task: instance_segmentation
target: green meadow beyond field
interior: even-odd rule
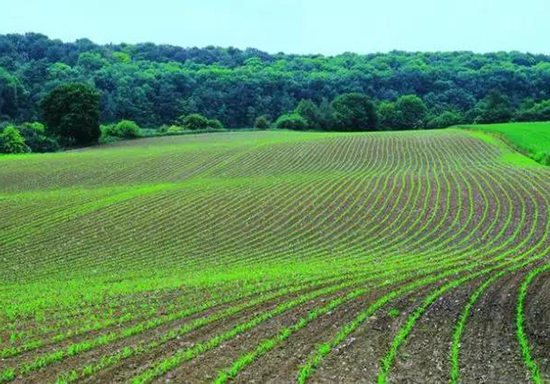
[[[536,125],[474,126],[438,130],[362,133],[262,131],[215,133],[138,139],[59,153],[0,156],[0,383],[147,382],[396,383],[537,383],[550,382],[550,167],[542,164],[550,151],[549,124]]]
[[[475,131],[485,132],[498,137],[513,148],[533,159],[543,164],[550,165],[550,123],[508,123],[506,124],[499,124],[477,125],[464,126],[463,128]]]

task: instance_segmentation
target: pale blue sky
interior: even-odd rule
[[[518,50],[539,53],[550,53],[550,0],[128,0],[2,0],[0,7],[0,33],[39,32],[68,42],[85,36],[98,43],[143,42],[167,43],[186,47],[211,45],[258,48],[269,52],[338,54],[347,51],[362,53],[385,52],[395,49],[412,51],[459,50],[472,50],[477,52]]]

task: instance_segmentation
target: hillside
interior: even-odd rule
[[[544,123],[526,123],[504,124],[472,125],[462,127],[469,130],[485,132],[497,137],[513,148],[541,163],[546,165],[550,165],[550,122]]]
[[[240,132],[148,138],[53,154],[0,156],[0,381],[51,382],[178,381],[297,382],[445,382],[497,382],[505,376],[508,382],[550,380],[548,349],[550,245],[550,170],[481,133],[448,129],[391,133]]]

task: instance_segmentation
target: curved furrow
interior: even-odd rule
[[[299,295],[289,301],[283,301],[273,306],[264,308],[248,316],[241,316],[232,323],[224,322],[219,325],[224,328],[231,327],[223,332],[223,339],[228,340],[268,320],[313,301],[340,294],[356,287],[364,284],[364,277],[337,284],[335,284]],[[177,345],[190,345],[186,336],[189,331],[196,329],[195,325],[191,324],[164,334],[145,344],[139,343],[129,347],[133,352],[125,351],[124,356],[120,353],[110,355],[109,362],[98,360],[92,369],[84,367],[77,371],[62,374],[63,377],[83,377],[98,373],[115,365],[119,371],[121,362],[132,365],[131,359],[141,358],[145,355],[163,356],[164,354],[173,352]],[[207,337],[204,343],[210,343],[211,348],[217,347],[220,341],[217,336],[211,337],[212,330],[202,334]],[[197,319],[197,324],[210,323],[209,317]],[[193,354],[199,354],[203,352],[202,348],[193,347]],[[235,311],[229,307],[228,311]],[[130,359],[131,361],[123,362]]]
[[[371,230],[372,233],[377,229],[382,228],[379,232],[385,232],[389,226],[386,222],[390,220],[393,222],[399,218],[391,214],[394,208],[403,197],[406,205],[410,200],[412,193],[407,196],[403,196],[407,186],[408,176],[418,171],[415,164],[412,164],[410,169],[404,169],[400,178],[398,178],[396,173],[395,179],[399,179],[399,181],[391,184],[390,190],[386,193],[388,197],[383,201],[379,200],[387,187],[387,183],[382,186],[379,193],[373,202],[369,203],[371,194],[374,189],[368,194],[365,203],[357,204],[353,203],[347,206],[346,209],[334,209],[339,214],[334,217],[328,217],[327,220],[318,222],[315,226],[310,229],[310,238],[304,238],[305,234],[301,234],[300,239],[303,245],[297,249],[293,249],[293,252],[299,253],[304,257],[325,247],[330,249],[330,253],[337,250],[329,244],[338,244],[349,243],[345,235],[339,238],[338,234],[350,234],[352,231],[348,223],[361,215],[366,217],[371,216],[383,216],[383,219],[377,223],[378,227]],[[386,175],[386,181],[391,181],[393,175]],[[317,246],[314,248],[305,246],[314,242]],[[381,214],[385,211],[390,211],[390,214],[386,215]],[[395,189],[398,189],[397,195],[393,197]],[[352,208],[355,208],[351,215],[349,213]],[[328,226],[328,230],[320,230]],[[366,212],[363,212],[363,207],[366,207]],[[284,256],[278,253],[278,257],[284,257]],[[373,211],[379,206],[378,211]],[[392,205],[392,196],[394,202]]]
[[[391,182],[391,175],[386,174],[384,177],[384,182],[383,187],[379,187],[380,178],[376,177],[376,183],[366,197],[370,200],[374,199],[373,203],[362,203],[362,205],[366,205],[368,210],[381,209],[378,207],[380,200],[387,201],[388,199],[382,200],[384,190]],[[264,249],[257,250],[254,252],[268,252],[274,255],[271,257],[262,257],[262,261],[266,262],[270,259],[275,259],[279,262],[281,262],[285,256],[292,257],[300,253],[298,253],[302,246],[300,245],[298,249],[291,247],[285,242],[283,246],[286,250],[281,253],[277,250],[268,242]],[[251,258],[255,257],[254,254],[236,261],[241,264],[247,264]],[[297,239],[301,239],[302,233],[297,230],[298,235]],[[315,235],[314,231],[310,229],[309,233]],[[391,188],[395,188],[395,184],[393,184]],[[325,211],[330,207],[326,206]],[[281,239],[285,239],[285,237],[280,237]]]
[[[168,329],[173,328],[173,323],[177,320],[184,320],[193,315],[199,319],[193,324],[203,324],[204,318],[202,313],[223,303],[230,303],[241,298],[232,296],[224,298],[222,295],[221,300],[200,303],[195,307],[185,308],[178,312],[171,313],[160,317],[109,333],[100,334],[91,339],[67,345],[60,349],[55,349],[50,352],[43,353],[36,356],[31,356],[30,360],[16,362],[3,372],[11,371],[15,372],[16,377],[25,377],[38,370],[64,360],[119,341],[124,340],[165,325],[171,325]],[[297,294],[304,290],[313,292],[308,295],[313,295],[317,292],[323,293],[342,288],[357,281],[357,280],[329,285],[323,289],[323,281],[315,283],[309,288],[307,284],[277,291],[261,296],[251,295],[249,300],[235,306],[228,309],[222,313],[233,314],[251,306],[257,306],[263,302]],[[213,317],[217,321],[221,319],[214,312]],[[172,339],[180,335],[169,333]],[[231,308],[238,308],[235,313]]]
[[[242,134],[253,139],[246,145],[231,135],[220,135],[215,146],[205,137],[157,141],[169,145],[162,151],[158,147],[140,155],[135,142],[123,153],[111,148],[92,156],[87,152],[73,153],[65,164],[58,155],[23,164],[3,170],[5,178],[14,178],[23,167],[39,176],[34,182],[16,182],[0,204],[27,198],[15,192],[31,186],[37,198],[46,193],[36,206],[8,211],[37,218],[19,226],[0,227],[0,252],[9,254],[0,261],[10,272],[0,293],[0,304],[9,306],[0,312],[0,340],[12,340],[0,348],[8,358],[1,363],[0,382],[18,379],[30,382],[55,380],[144,381],[185,377],[201,380],[225,366],[218,381],[251,378],[238,374],[258,370],[254,362],[269,361],[258,374],[272,370],[280,359],[269,360],[270,354],[300,348],[274,380],[294,376],[300,361],[299,380],[306,381],[327,356],[336,363],[335,349],[344,350],[342,343],[361,328],[360,345],[376,347],[367,339],[373,316],[394,316],[392,306],[407,307],[386,333],[384,357],[375,350],[367,352],[376,358],[363,373],[369,374],[379,358],[378,380],[422,378],[435,381],[472,379],[471,372],[460,369],[472,361],[470,328],[492,313],[487,300],[499,292],[506,295],[505,283],[546,265],[550,254],[550,198],[546,193],[550,174],[543,167],[518,166],[506,148],[456,129],[436,132],[312,135],[286,133]],[[529,274],[519,289],[516,313],[504,313],[512,296],[496,297],[497,317],[504,321],[494,331],[495,336],[515,320],[517,341],[504,334],[499,345],[519,343],[527,369],[535,380],[543,377],[537,364],[541,346],[537,339],[528,340],[526,313],[530,283]],[[114,185],[103,190],[41,192],[40,177],[51,174],[51,186],[82,186]],[[434,361],[415,362],[424,351],[417,341],[425,337],[428,328],[442,329],[433,340]],[[332,379],[360,379],[361,367],[355,364]],[[511,358],[508,363],[520,366],[508,376],[520,382],[522,364]],[[55,193],[68,199],[58,207],[49,206]],[[406,373],[403,356],[412,355],[405,364],[415,364],[415,374]],[[98,177],[99,165],[112,162],[112,168]],[[487,345],[488,359],[504,357]],[[136,184],[142,181],[175,183],[152,186]],[[411,297],[423,297],[418,304],[406,300]],[[26,288],[23,278],[37,281]],[[79,193],[85,198],[82,204],[75,204]],[[70,276],[66,286],[56,280]],[[473,343],[480,346],[489,333]],[[314,340],[303,340],[303,336],[315,334]],[[83,176],[69,175],[69,167]]]
[[[262,251],[262,249],[258,250],[256,242],[261,241],[266,244],[265,248],[271,252],[277,252],[273,249],[276,245],[270,239],[276,237],[283,246],[288,247],[286,243],[286,237],[274,232],[273,228],[278,228],[282,231],[286,229],[286,233],[300,233],[299,225],[304,218],[304,215],[290,215],[286,212],[282,217],[283,221],[278,221],[274,220],[259,233],[254,233],[254,242],[250,243],[244,238],[241,242],[244,249],[249,250],[251,246],[258,253]],[[332,200],[333,196],[337,196],[339,194],[332,188],[327,188],[327,192],[331,193],[323,199],[324,203],[318,201],[311,203],[321,207],[320,210],[316,215],[318,216],[328,210],[330,206],[327,202]],[[234,264],[237,261],[242,262],[242,259],[237,258],[238,256],[239,248],[237,245],[237,250],[233,250],[228,254],[222,254],[224,259],[230,258]],[[267,232],[270,236],[263,236],[261,235]],[[300,219],[292,220],[297,217]]]
[[[544,273],[548,272],[550,269],[550,262],[534,269],[529,273],[528,273],[520,287],[518,294],[516,312],[516,334],[525,365],[529,371],[532,381],[539,384],[544,382],[539,367],[534,359],[532,355],[532,348],[525,329],[525,303],[529,287],[535,278]]]
[[[409,334],[412,330],[416,322],[435,300],[441,296],[446,290],[440,290],[427,297],[423,305],[409,318],[405,327],[400,330],[395,339],[390,350],[381,362],[381,366],[378,378],[380,382],[386,382],[386,377],[400,347],[405,341]],[[520,265],[525,266],[537,259],[536,255],[532,255],[540,245],[544,243],[544,238],[541,238],[534,248],[529,249],[529,251],[506,262],[507,263],[517,263],[530,258],[530,259]],[[527,236],[523,238],[522,242],[507,250],[497,258],[501,260],[506,259],[508,255],[513,255],[516,250],[521,249],[522,244],[527,244],[535,232],[537,221],[535,218],[531,227],[531,230]],[[537,218],[538,211],[534,208],[534,213]],[[517,231],[513,237],[517,237],[520,231]],[[538,258],[546,256],[541,254]],[[548,198],[545,203],[549,203]],[[529,197],[535,201],[532,196]],[[521,217],[523,222],[524,216]],[[454,288],[449,286],[449,289]]]
[[[275,229],[285,230],[290,234],[298,233],[298,234],[302,235],[295,222],[292,227],[288,227],[289,222],[273,222],[266,228],[266,232],[270,233],[272,236],[276,236],[280,239],[285,239],[287,238],[278,232],[274,232]],[[339,195],[344,195],[335,190],[333,185],[329,184],[327,189],[331,191],[329,198],[321,202],[317,201],[312,203],[323,208],[323,212],[327,212],[330,207],[329,202]],[[258,242],[261,240],[265,241],[265,237],[259,236],[255,236],[254,242],[248,242],[245,237],[242,242],[243,247],[252,247],[257,249],[259,245]],[[226,248],[232,252],[228,257],[230,257],[239,252],[239,247],[235,247],[235,243]],[[376,160],[377,164],[370,170],[374,174],[383,168],[383,167],[378,160]],[[273,250],[273,244],[267,243],[270,248],[269,249]],[[314,220],[321,215],[318,214],[310,220]],[[347,173],[356,171],[359,169],[352,169]],[[362,176],[358,176],[358,180],[361,180]],[[343,179],[346,173],[341,175]],[[356,190],[361,185],[357,185]],[[293,216],[287,215],[289,217]],[[378,159],[379,157],[374,158]],[[301,217],[302,215],[297,216]]]
[[[385,366],[389,368],[394,357],[395,357],[395,353],[400,344],[403,340],[404,339],[399,339],[397,343],[396,341],[396,346],[390,352],[390,353],[385,361],[386,361]],[[506,257],[506,255],[501,255],[497,258],[502,260],[502,258]],[[416,321],[416,318],[412,323],[414,326],[414,321]],[[405,337],[406,337],[407,332],[404,333]],[[511,251],[508,251],[507,254],[511,253]],[[382,378],[385,378],[384,374],[383,376],[382,374]],[[516,233],[517,235],[517,230]],[[437,297],[439,296],[438,294]],[[422,313],[421,311],[420,314]]]
[[[353,250],[354,244],[354,243],[349,241],[349,239],[346,239],[345,244],[346,242],[346,248],[342,255],[338,258],[342,261],[342,257],[345,258],[349,258],[349,253]],[[356,238],[356,244],[361,244],[368,243],[367,239],[362,238],[364,237],[358,237],[360,238]],[[362,248],[356,248],[359,254],[360,253],[364,254],[365,253],[369,251],[367,250],[366,250],[361,247]],[[438,183],[437,184],[437,201],[439,201],[440,197],[439,190],[440,192],[440,187]],[[432,213],[430,220],[427,220],[430,222],[435,219],[436,215]],[[365,221],[366,224],[369,221]],[[417,232],[420,233],[421,231]]]
[[[461,315],[456,323],[451,352],[451,380],[458,383],[460,372],[459,355],[461,350],[462,338],[465,328],[472,315],[472,310],[477,304],[482,295],[506,275],[505,273],[501,273],[485,281],[469,298],[465,306]],[[541,237],[537,243],[532,247],[538,247],[534,253],[536,260],[543,258],[547,258],[550,253],[550,235],[547,234],[550,232],[550,221],[547,220],[545,224],[541,226],[547,235]],[[550,205],[547,198],[544,198],[545,202],[542,212],[541,218],[547,217]],[[516,267],[513,271],[517,270]]]
[[[164,300],[170,300],[170,307],[154,309],[154,311],[142,312],[136,307],[134,313],[121,314],[100,322],[96,319],[89,325],[84,325],[79,321],[77,330],[67,332],[66,328],[57,328],[55,333],[49,334],[41,334],[42,338],[32,340],[22,348],[13,348],[1,351],[1,357],[6,360],[45,347],[50,348],[54,346],[58,349],[62,342],[74,343],[76,337],[81,338],[122,327],[128,327],[145,323],[153,319],[160,317],[167,312],[171,313],[170,317],[174,318],[174,313],[186,313],[189,306],[196,306],[205,300],[205,292],[197,292],[196,296],[190,298],[182,294],[177,296],[175,300],[165,296]],[[275,286],[265,280],[259,290],[256,285],[240,287],[237,293],[232,292],[233,288],[229,286],[220,287],[218,293],[214,288],[210,289],[208,295],[210,302],[220,304],[229,303],[233,300],[241,300],[251,296],[267,293],[275,289],[282,289],[291,288],[293,284],[286,282],[275,281]],[[306,284],[320,283],[325,284],[332,279],[341,279],[339,275],[329,276],[322,279],[312,279],[300,282],[299,286]],[[143,305],[143,298],[139,304]]]

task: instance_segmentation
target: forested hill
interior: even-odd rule
[[[474,121],[487,102],[496,102],[508,118],[527,114],[550,97],[550,56],[509,52],[478,54],[467,52],[416,53],[400,52],[362,55],[347,53],[338,56],[270,54],[254,49],[241,50],[233,48],[186,48],[148,43],[140,44],[98,45],[85,38],[69,44],[33,32],[25,35],[0,35],[0,121],[31,121],[38,118],[38,103],[50,89],[68,82],[90,82],[99,90],[101,97],[101,122],[130,119],[145,127],[169,124],[182,114],[197,112],[220,120],[228,127],[250,127],[257,116],[266,115],[273,119],[294,109],[301,99],[310,99],[319,104],[324,100],[331,101],[339,94],[351,92],[365,93],[377,103],[396,100],[399,96],[413,94],[422,98],[432,120],[449,110],[466,123]]]

